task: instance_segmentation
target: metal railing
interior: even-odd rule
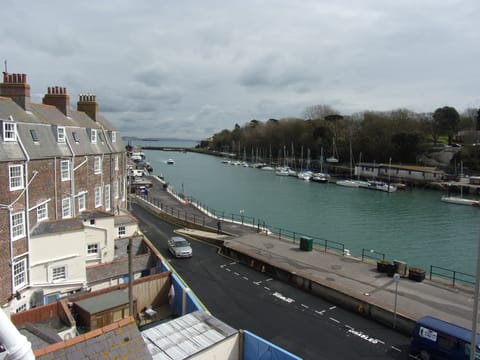
[[[432,275],[440,278],[447,279],[451,281],[453,288],[458,281],[465,284],[474,285],[476,281],[476,277],[472,275],[465,273],[437,266],[431,265],[430,268],[430,280],[432,279]]]
[[[260,219],[246,215],[242,213],[238,214],[224,211],[220,211],[210,207],[191,196],[186,197],[181,194],[175,193],[172,189],[168,190],[175,196],[186,201],[200,210],[205,215],[199,215],[182,209],[177,206],[168,206],[157,199],[149,196],[138,196],[152,204],[169,215],[193,224],[205,226],[209,225],[214,227],[217,220],[240,224],[251,227],[259,233],[263,233],[267,236],[275,235],[280,240],[292,241],[294,244],[300,241],[300,237],[308,237],[313,239],[313,246],[317,249],[326,252],[329,250],[333,250],[344,256],[350,254],[345,249],[345,245],[342,243],[279,227],[269,225]],[[433,265],[430,265],[430,272],[429,277],[431,281],[433,277],[450,280],[453,287],[459,282],[470,285],[475,284],[476,277],[470,274]],[[363,248],[361,259],[362,263],[367,259],[376,260],[385,260],[387,254],[370,249]]]

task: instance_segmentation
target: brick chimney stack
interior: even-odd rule
[[[98,110],[98,104],[96,101],[96,95],[92,94],[80,94],[79,99],[77,103],[77,110],[80,111],[85,112],[89,117],[95,121],[96,121]]]
[[[0,84],[0,96],[9,97],[23,109],[28,111],[30,108],[30,86],[27,82],[27,78],[26,74],[8,74],[7,72],[3,72],[3,83]]]
[[[60,87],[56,86],[54,87],[48,87],[48,92],[43,98],[42,103],[48,105],[53,105],[66,116],[69,116],[70,100],[69,96],[65,87]]]

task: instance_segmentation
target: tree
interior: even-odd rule
[[[448,144],[451,145],[453,136],[455,135],[458,130],[458,126],[460,121],[460,117],[457,111],[454,107],[445,106],[441,108],[436,109],[433,115],[433,119],[434,123],[437,127],[441,133],[448,135]]]
[[[304,117],[307,119],[315,120],[319,119],[323,119],[330,115],[334,115],[339,113],[329,105],[315,105],[307,108],[304,112]]]

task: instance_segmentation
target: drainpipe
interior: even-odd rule
[[[35,360],[35,356],[31,348],[31,344],[24,335],[21,335],[20,333],[7,316],[1,308],[0,313],[0,342],[5,346],[7,353],[6,360]]]
[[[28,165],[30,161],[30,157],[23,144],[20,137],[17,131],[16,137],[19,144],[26,158],[25,165],[25,172],[24,176],[25,184],[24,182],[25,190],[24,194],[25,198],[25,227],[27,242],[27,254],[29,254],[30,247],[30,234],[29,211],[29,187],[30,183],[36,175],[37,173],[35,170],[34,173],[35,173],[29,182]],[[31,283],[30,282],[30,257],[31,256],[27,255],[27,284]],[[13,294],[14,281],[13,277],[15,277],[12,270],[12,292]],[[11,251],[11,258],[13,261],[13,254]],[[13,264],[12,267],[13,270]]]
[[[55,203],[54,201],[55,207],[55,220],[58,220],[58,198],[57,181],[56,173],[57,169],[57,162],[56,164],[57,157],[54,157],[54,193]]]
[[[67,145],[69,148],[71,152],[72,156],[72,163],[69,169],[70,173],[70,178],[71,192],[70,196],[71,202],[71,209],[72,217],[75,217],[76,213],[75,208],[75,196],[74,198],[75,192],[75,175],[73,169],[73,168],[75,164],[75,154],[70,144],[67,135],[65,138]]]

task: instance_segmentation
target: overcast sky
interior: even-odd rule
[[[242,125],[253,119],[264,121],[270,118],[302,117],[306,107],[322,104],[330,105],[343,114],[372,110],[389,110],[404,108],[419,112],[432,112],[439,107],[449,105],[461,112],[467,108],[480,107],[480,2],[476,0],[250,0],[189,0],[98,0],[92,1],[2,0],[2,18],[0,28],[0,52],[10,73],[26,73],[31,89],[32,101],[40,103],[49,86],[66,86],[74,109],[80,92],[96,93],[100,111],[125,135],[145,137],[173,137],[191,139],[203,139],[223,129],[232,129],[236,123]]]

